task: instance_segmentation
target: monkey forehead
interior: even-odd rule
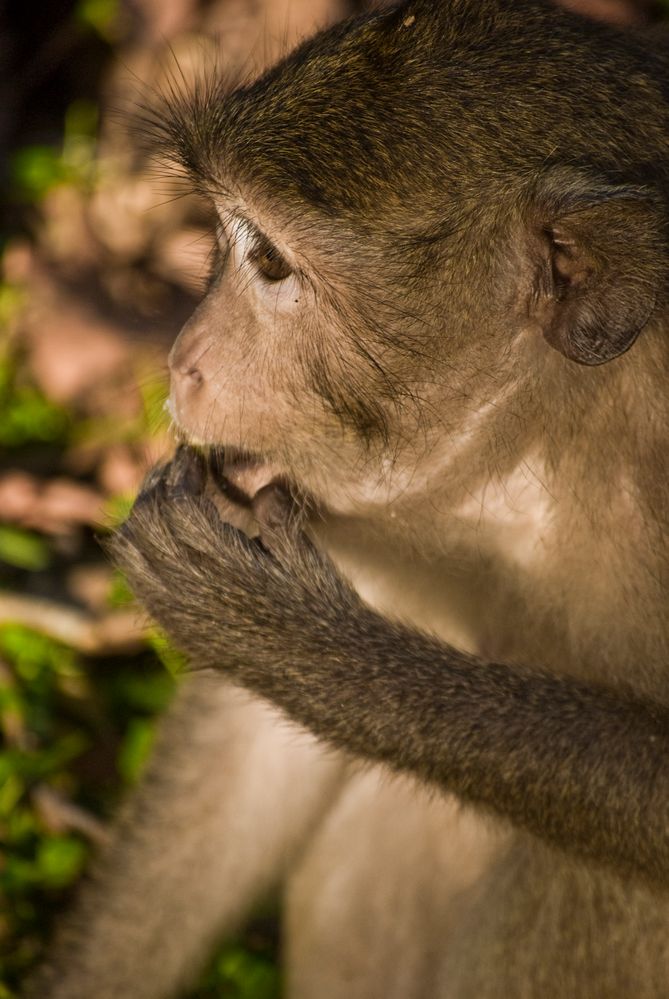
[[[256,82],[228,94],[215,81],[178,109],[170,126],[179,159],[211,190],[245,182],[332,215],[391,212],[410,202],[415,213],[436,203],[473,204],[498,183],[527,178],[552,159],[586,160],[619,174],[643,141],[666,144],[667,104],[659,96],[656,105],[647,99],[660,91],[646,71],[647,53],[628,45],[606,26],[591,24],[536,0],[455,0],[446,4],[415,0],[397,9],[348,21],[310,39]],[[640,134],[632,145],[629,140],[630,111]]]

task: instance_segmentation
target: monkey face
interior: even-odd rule
[[[191,440],[204,444],[222,443],[238,452],[261,455],[266,466],[274,459],[279,426],[288,437],[294,437],[291,400],[291,335],[299,332],[306,292],[288,262],[241,210],[238,205],[219,205],[220,219],[217,229],[219,255],[208,294],[178,338],[170,355],[171,385],[170,408],[175,421]]]
[[[265,477],[283,474],[327,505],[343,512],[390,505],[441,488],[462,493],[504,453],[498,442],[513,440],[513,463],[552,416],[541,400],[560,406],[560,391],[586,399],[607,384],[608,374],[583,377],[578,365],[598,366],[625,353],[651,318],[667,286],[666,243],[649,180],[647,152],[636,163],[618,120],[620,68],[607,75],[605,38],[594,69],[588,40],[557,12],[542,12],[541,44],[527,51],[524,26],[510,7],[501,22],[420,1],[349,23],[304,46],[250,87],[225,95],[215,85],[175,108],[164,129],[173,152],[213,203],[218,219],[220,258],[208,295],[180,336],[171,356],[173,418],[189,438],[261,457]],[[555,57],[577,90],[585,80],[588,100],[580,101],[577,129],[561,88],[541,70],[553,40],[542,21],[556,23]],[[636,117],[647,147],[667,140],[644,102]],[[511,54],[521,48],[518,73]],[[633,88],[626,105],[637,107]],[[494,95],[484,81],[497,80]]]
[[[391,336],[400,341],[391,290],[376,291],[361,269],[352,277],[349,266],[336,267],[319,226],[317,239],[303,217],[299,227],[277,223],[277,213],[260,212],[252,203],[217,199],[220,255],[208,294],[179,337],[170,355],[171,385],[170,409],[177,425],[192,442],[222,445],[235,453],[244,452],[243,485],[251,493],[277,474],[287,475],[305,490],[330,504],[345,506],[387,496],[394,486],[388,481],[389,449],[397,449],[398,426],[392,412],[402,378],[399,349],[390,350]],[[366,314],[365,298],[373,306],[376,292],[382,296],[383,308],[388,314],[383,332],[388,347],[382,360],[377,304],[373,321]],[[345,259],[351,254],[351,245],[343,231],[336,240]],[[405,408],[402,419],[409,423],[410,415]]]

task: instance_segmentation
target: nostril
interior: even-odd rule
[[[172,348],[168,358],[168,366],[173,378],[180,379],[185,379],[197,386],[202,385],[204,378],[198,362],[202,353],[197,344],[185,343],[180,336]]]
[[[203,381],[203,377],[201,371],[195,366],[189,366],[185,371],[185,376],[193,381],[197,386],[201,385]]]

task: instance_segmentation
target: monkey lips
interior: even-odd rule
[[[230,501],[241,506],[250,507],[253,499],[262,489],[271,484],[281,482],[285,487],[285,477],[280,475],[279,471],[272,463],[265,460],[262,456],[231,447],[211,447],[208,453],[208,464],[214,481]]]

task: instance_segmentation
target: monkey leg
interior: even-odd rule
[[[334,754],[322,754],[310,737],[281,722],[272,709],[218,678],[203,673],[185,683],[163,725],[155,755],[142,786],[128,804],[109,845],[73,913],[57,937],[51,960],[40,970],[27,991],[35,999],[155,999],[173,995],[192,978],[218,936],[234,931],[260,897],[278,884],[293,854],[301,845],[338,783],[341,767]]]
[[[471,812],[462,809],[449,797],[433,795],[409,778],[392,776],[376,768],[354,772],[319,828],[287,886],[285,945],[289,999],[439,999],[435,986],[448,939],[458,918],[457,896],[475,884],[496,853],[503,839]]]

